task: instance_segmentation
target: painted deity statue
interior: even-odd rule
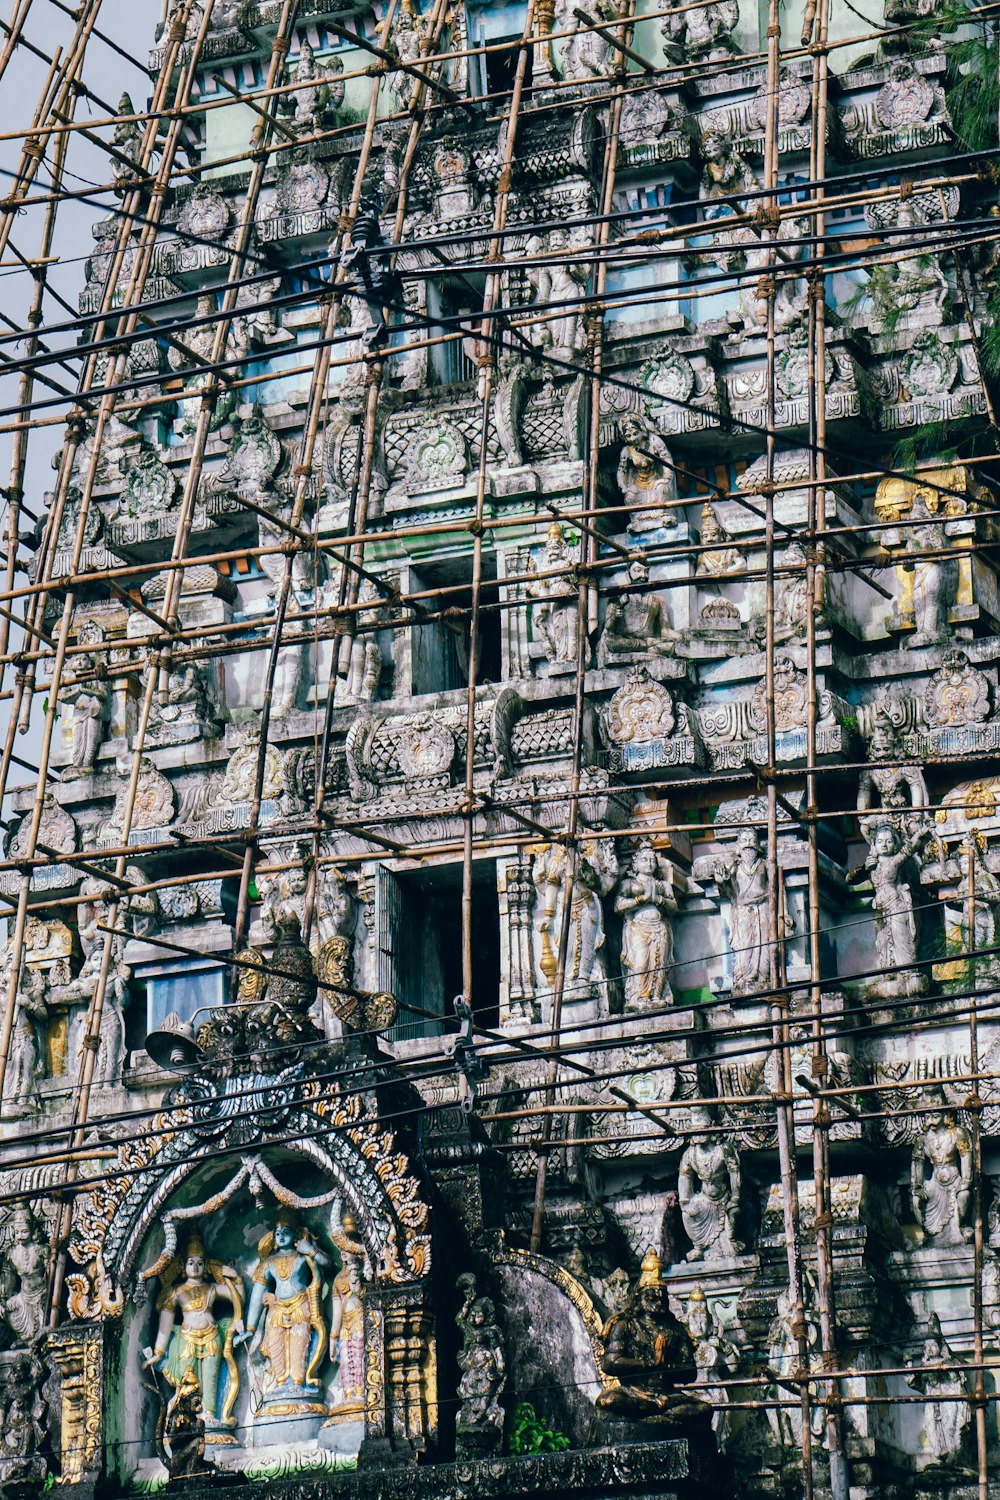
[[[612,1316],[604,1332],[603,1374],[616,1377],[620,1384],[605,1389],[597,1398],[597,1407],[618,1417],[642,1421],[667,1418],[674,1411],[680,1416],[696,1412],[701,1405],[674,1392],[676,1384],[693,1380],[694,1372],[691,1344],[686,1331],[670,1309],[667,1282],[662,1278],[660,1256],[651,1248],[643,1258],[639,1281],[621,1312]]]
[[[609,602],[605,624],[598,646],[597,664],[602,667],[615,664],[623,660],[646,659],[673,655],[677,636],[668,623],[666,611],[660,598],[649,587],[649,565],[640,557],[629,562],[628,584],[621,594]]]
[[[734,1233],[739,1204],[742,1176],[738,1151],[730,1139],[717,1130],[713,1112],[709,1107],[694,1106],[691,1112],[692,1127],[703,1133],[694,1138],[684,1151],[679,1164],[678,1196],[684,1228],[692,1242],[692,1248],[687,1254],[688,1261],[728,1259],[740,1254],[743,1248]]]
[[[232,1346],[244,1331],[242,1280],[237,1270],[207,1256],[201,1237],[196,1233],[189,1238],[183,1265],[176,1257],[159,1272],[163,1284],[155,1305],[159,1315],[154,1347],[145,1351],[144,1366],[161,1370],[169,1384],[178,1390],[193,1377],[199,1389],[206,1430],[223,1433],[237,1425],[233,1412],[240,1391],[240,1377]],[[221,1307],[228,1304],[230,1312],[220,1317]]]
[[[531,579],[527,591],[532,603],[532,630],[543,646],[546,658],[552,666],[565,669],[575,665],[577,660],[579,621],[578,589],[574,574],[573,558],[559,522],[553,522],[549,529],[541,570],[546,575]]]
[[[673,940],[667,916],[678,911],[670,881],[664,878],[660,859],[650,844],[643,841],[636,850],[621,882],[615,902],[615,910],[624,917],[622,936],[622,967],[625,972],[625,1002],[627,1010],[638,1010],[668,1003],[673,999],[668,975],[673,959]]]
[[[286,1214],[280,1213],[273,1228],[258,1243],[258,1260],[254,1268],[245,1329],[236,1335],[237,1344],[249,1340],[249,1354],[252,1365],[262,1355],[261,1411],[266,1415],[268,1407],[299,1413],[325,1412],[317,1377],[327,1352],[327,1329],[322,1310],[322,1271],[329,1262],[326,1254],[308,1234],[298,1232]]]
[[[927,1102],[936,1106],[934,1112],[926,1116],[926,1129],[913,1145],[911,1168],[911,1196],[914,1214],[924,1233],[924,1244],[934,1248],[948,1248],[970,1243],[974,1233],[968,1222],[972,1201],[972,1148],[968,1130],[957,1122],[940,1093],[933,1093]]]

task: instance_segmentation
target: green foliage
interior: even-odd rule
[[[913,473],[919,464],[932,460],[947,465],[959,457],[958,445],[947,443],[951,434],[948,422],[932,422],[923,424],[905,435],[895,446],[892,457],[892,468]]]
[[[563,1434],[555,1431],[539,1418],[531,1402],[519,1402],[513,1409],[509,1442],[510,1454],[533,1454],[563,1451],[569,1448],[569,1439]]]

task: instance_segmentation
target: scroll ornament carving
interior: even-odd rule
[[[985,674],[973,666],[965,652],[956,648],[946,652],[941,666],[931,679],[924,705],[925,718],[931,728],[966,727],[983,723],[990,715],[990,683]]]
[[[629,670],[624,685],[613,695],[605,715],[606,733],[614,744],[647,743],[657,739],[671,737],[678,725],[681,709],[676,709],[672,695],[664,686],[653,679],[646,667],[638,664]]]

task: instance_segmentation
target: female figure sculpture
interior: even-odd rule
[[[243,1332],[243,1295],[238,1271],[208,1258],[200,1235],[194,1233],[188,1241],[182,1279],[179,1259],[172,1260],[163,1273],[163,1284],[155,1306],[159,1314],[154,1348],[145,1352],[145,1368],[160,1367],[175,1391],[196,1380],[207,1430],[219,1432],[236,1426],[233,1410],[240,1390],[240,1378],[233,1352],[234,1339]],[[219,1318],[218,1305],[229,1303],[231,1315]],[[224,1383],[222,1376],[224,1367],[228,1377]]]
[[[661,877],[659,859],[651,845],[643,841],[635,851],[616,898],[614,910],[625,917],[622,936],[622,966],[625,973],[625,1002],[627,1010],[635,1010],[670,1002],[673,997],[667,975],[673,958],[672,935],[664,914],[677,912],[677,907],[670,882]]]
[[[552,665],[564,668],[575,665],[577,658],[579,622],[578,590],[573,573],[573,561],[559,522],[553,522],[549,529],[543,560],[544,572],[550,576],[534,578],[528,585],[528,596],[535,601],[532,607],[532,622],[534,631],[544,647],[546,657]]]
[[[885,971],[867,987],[874,998],[888,998],[921,994],[928,986],[926,975],[912,969],[918,958],[918,932],[912,888],[906,874],[906,865],[922,840],[922,835],[901,837],[891,823],[877,823],[871,836],[871,851],[865,865],[873,887],[873,909],[876,915],[876,945],[877,965]]]
[[[49,1270],[49,1247],[35,1218],[27,1207],[17,1206],[11,1218],[11,1241],[4,1254],[0,1276],[0,1313],[19,1344],[30,1345],[45,1329]]]
[[[624,500],[632,511],[627,528],[634,532],[662,526],[671,523],[663,508],[678,497],[670,453],[662,438],[652,430],[645,419],[634,413],[622,418],[621,428],[623,443],[618,469],[618,484]]]
[[[770,982],[770,904],[774,897],[768,878],[766,862],[762,855],[757,830],[747,827],[738,835],[735,853],[707,858],[696,866],[696,877],[717,880],[721,893],[730,900],[730,945],[733,958],[732,993],[736,995],[752,993],[767,987]]]
[[[715,1122],[711,1107],[694,1106],[691,1111],[692,1128],[706,1133],[693,1139],[684,1152],[680,1160],[678,1195],[684,1229],[693,1243],[686,1260],[703,1260],[727,1259],[742,1253],[743,1246],[734,1236],[741,1185],[741,1170],[738,1152],[730,1140],[712,1128]]]
[[[111,686],[103,675],[104,662],[99,652],[89,652],[79,654],[75,661],[74,680],[63,687],[62,700],[69,707],[68,736],[69,764],[62,769],[64,777],[89,775],[93,769],[104,734],[107,708],[111,695]],[[98,626],[82,625],[78,633],[78,643],[96,646],[104,640]]]
[[[349,1255],[333,1283],[333,1309],[330,1328],[330,1357],[338,1366],[331,1395],[330,1418],[340,1419],[361,1414],[364,1406],[364,1300],[365,1290],[359,1259]],[[349,1221],[345,1218],[343,1228],[347,1230]]]
[[[923,1434],[926,1446],[916,1461],[918,1468],[925,1468],[955,1455],[961,1446],[964,1434],[970,1424],[971,1414],[969,1402],[963,1398],[966,1388],[961,1369],[955,1365],[954,1356],[943,1336],[938,1315],[932,1312],[929,1317],[922,1351],[918,1363],[922,1368],[906,1376],[907,1383],[925,1395]]]

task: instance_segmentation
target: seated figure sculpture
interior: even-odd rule
[[[596,1400],[600,1416],[639,1425],[638,1437],[647,1436],[651,1427],[663,1433],[710,1419],[709,1407],[674,1387],[694,1380],[696,1374],[690,1336],[669,1308],[667,1283],[662,1277],[660,1256],[651,1248],[643,1258],[639,1280],[622,1310],[609,1319],[604,1336],[603,1374],[616,1378],[621,1384],[604,1390]]]

